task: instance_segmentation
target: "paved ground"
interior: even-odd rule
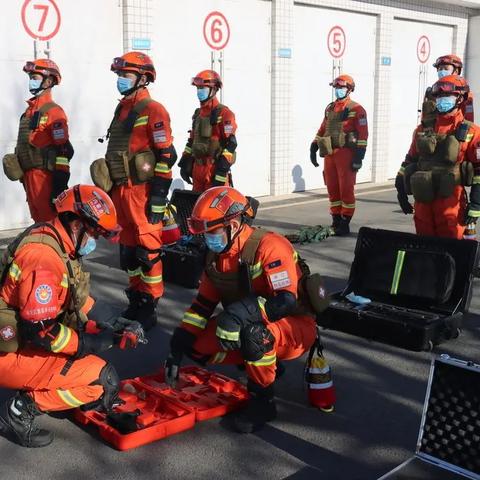
[[[431,354],[410,352],[327,330],[324,335],[328,357],[334,369],[338,400],[335,413],[327,415],[307,406],[302,385],[303,359],[287,363],[287,374],[277,384],[277,399],[280,413],[278,420],[259,434],[240,436],[227,430],[221,420],[212,420],[197,425],[195,429],[129,452],[116,452],[89,431],[84,431],[68,419],[42,418],[41,423],[55,431],[57,441],[45,449],[27,450],[0,438],[0,479],[34,479],[76,480],[93,478],[102,479],[253,479],[284,479],[373,480],[406,459],[415,449]],[[313,268],[324,275],[331,290],[341,288],[347,280],[359,224],[412,232],[412,219],[399,212],[393,189],[374,192],[364,191],[359,196],[352,237],[329,239],[321,243],[298,248]],[[164,361],[169,336],[193,296],[193,291],[169,285],[159,308],[159,325],[152,333],[149,344],[131,352],[109,352],[105,357],[113,361],[123,379],[153,371]],[[259,213],[258,225],[283,232],[293,232],[301,224],[311,225],[328,223],[327,204],[324,196],[315,192],[296,195],[283,204],[265,202]],[[127,302],[122,293],[126,281],[126,275],[118,269],[115,254],[104,244],[86,264],[93,275],[93,292],[118,304],[120,310]],[[475,289],[471,310],[459,340],[438,347],[436,351],[479,361],[480,324],[479,319],[480,305]],[[238,377],[235,368],[222,371]],[[0,400],[11,393],[0,389]]]

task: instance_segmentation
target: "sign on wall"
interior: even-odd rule
[[[21,17],[23,26],[27,34],[36,40],[46,41],[52,39],[59,31],[61,23],[61,15],[58,7],[54,0],[25,0],[21,10]]]

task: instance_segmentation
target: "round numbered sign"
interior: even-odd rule
[[[427,36],[423,35],[419,39],[417,43],[417,55],[418,59],[421,63],[425,63],[429,60],[431,50],[429,38]]]
[[[209,47],[215,50],[222,50],[227,46],[230,36],[230,26],[225,16],[221,12],[215,11],[209,14],[204,21],[203,30],[204,38]]]
[[[22,7],[21,16],[23,25],[28,35],[37,40],[41,40],[45,41],[51,39],[58,33],[61,22],[61,17],[59,9],[54,0],[25,0]]]
[[[338,58],[342,57],[345,51],[346,43],[346,37],[343,28],[337,25],[331,28],[328,34],[327,40],[327,44],[331,57]]]

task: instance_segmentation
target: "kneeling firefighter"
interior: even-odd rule
[[[231,187],[213,187],[202,194],[195,204],[189,223],[191,234],[204,234],[209,253],[197,296],[184,315],[180,326],[175,329],[170,345],[171,351],[166,363],[166,380],[174,384],[178,375],[178,369],[184,354],[199,362],[245,365],[251,399],[246,409],[233,417],[233,427],[239,432],[248,433],[258,429],[276,417],[273,386],[275,380],[278,361],[298,358],[310,349],[316,338],[315,310],[321,311],[329,305],[319,275],[307,275],[308,267],[298,257],[291,244],[283,236],[249,226],[254,215],[251,201]],[[211,316],[220,301],[225,309],[217,316]]]
[[[89,274],[84,272],[79,260],[95,248],[95,239],[101,236],[108,238],[118,235],[117,217],[114,205],[106,193],[94,186],[78,185],[61,193],[55,201],[57,216],[50,222],[33,225],[18,236],[7,248],[0,265],[0,387],[19,390],[15,396],[0,406],[0,431],[16,442],[27,447],[42,447],[52,443],[53,433],[35,426],[35,418],[45,412],[65,410],[81,406],[110,409],[117,398],[119,379],[113,366],[94,354],[105,350],[116,344],[123,348],[136,346],[138,341],[144,342],[144,334],[140,324],[111,314],[109,309],[89,296]]]
[[[456,75],[450,75],[439,79],[432,87],[431,93],[435,100],[438,114],[434,126],[429,128],[421,124],[415,129],[412,143],[395,181],[400,207],[405,214],[414,213],[414,221],[417,234],[424,235],[433,235],[461,239],[464,234],[465,226],[475,224],[480,214],[480,127],[464,119],[461,107],[468,95],[469,87],[465,79]],[[413,207],[408,200],[408,194],[413,194],[415,202]],[[469,204],[467,201],[466,186],[471,186]]]

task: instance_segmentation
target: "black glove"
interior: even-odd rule
[[[175,389],[178,378],[180,365],[184,354],[191,354],[193,345],[196,339],[195,335],[183,328],[177,327],[174,331],[173,335],[170,341],[170,352],[165,364],[165,382]]]
[[[70,176],[70,172],[61,170],[54,170],[52,173],[52,184],[51,203],[53,204],[58,195],[62,192],[68,188],[68,183]]]
[[[211,183],[212,187],[225,185],[228,179],[228,175],[230,168],[230,164],[226,158],[221,154],[220,157],[216,160],[215,165],[215,173]]]
[[[312,164],[316,167],[320,167],[319,166],[317,159],[317,155],[316,154],[319,148],[317,143],[318,142],[314,141],[311,143],[310,150],[310,160]]]
[[[405,190],[404,177],[401,175],[397,175],[395,181],[395,186],[397,190],[397,196],[398,202],[404,214],[413,214],[413,207],[409,201]]]
[[[471,223],[477,223],[478,218],[480,215],[480,184],[473,184],[470,190],[470,202],[467,206],[465,220],[465,224],[467,225]]]
[[[148,222],[151,224],[158,224],[162,222],[166,210],[168,190],[172,181],[161,177],[154,177],[152,181],[149,200],[147,206],[147,210]]]
[[[366,150],[365,148],[360,148],[356,147],[354,150],[354,155],[351,164],[352,171],[357,172],[362,167],[362,163],[365,156]]]
[[[192,178],[193,165],[194,159],[192,155],[184,152],[181,158],[179,163],[180,171],[180,175],[183,180],[187,183],[191,185],[192,183],[191,176]]]

